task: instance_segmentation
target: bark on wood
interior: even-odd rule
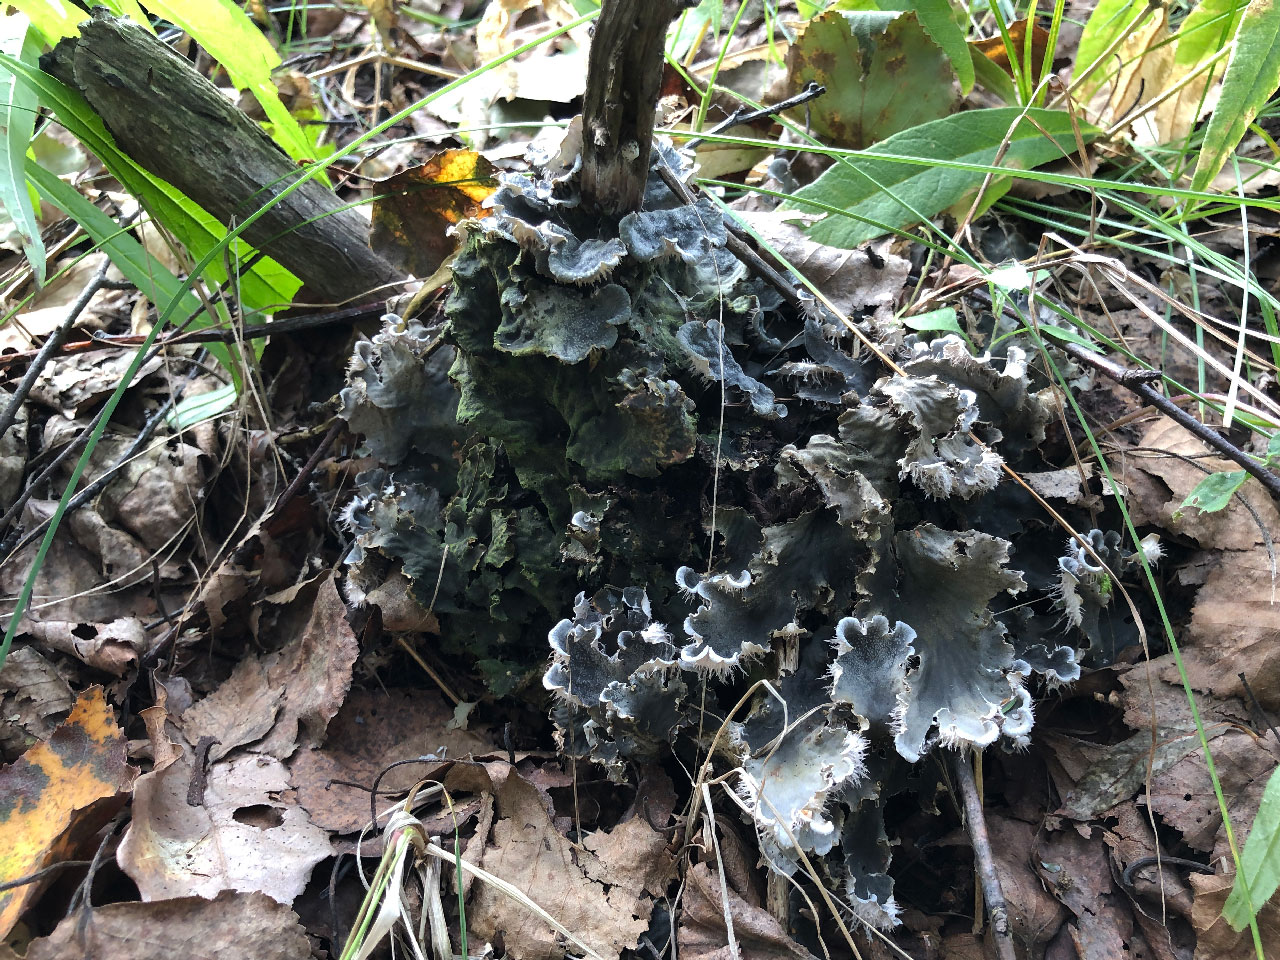
[[[172,184],[224,224],[245,219],[298,178],[302,172],[261,129],[169,47],[136,24],[100,12],[81,26],[81,36],[61,41],[41,62],[43,69],[80,92],[105,123],[120,148],[144,168]],[[245,240],[294,272],[316,300],[339,302],[365,295],[377,286],[403,280],[405,275],[367,247],[368,222],[353,210],[342,210],[343,202],[323,184],[313,179],[283,200],[242,234]]]
[[[618,216],[640,209],[648,170],[656,104],[661,88],[664,45],[667,27],[684,5],[680,0],[605,0],[595,30],[589,57],[588,77],[584,100],[582,191],[584,202],[604,215]]]

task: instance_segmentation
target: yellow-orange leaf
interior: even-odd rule
[[[464,219],[480,215],[482,202],[497,189],[491,164],[477,152],[457,149],[438,153],[421,165],[404,171],[379,183],[373,209],[370,245],[376,251],[421,278],[429,278],[454,251],[457,241],[447,230]]]
[[[77,830],[85,816],[102,817],[97,802],[128,789],[136,772],[125,760],[126,741],[99,686],[86,690],[76,702],[66,721],[44,742],[36,744],[8,768],[0,772],[0,882],[9,882],[31,874],[67,854],[65,839]],[[42,885],[34,882],[0,894],[0,938],[8,934],[24,910],[42,890]]]

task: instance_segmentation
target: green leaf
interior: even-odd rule
[[[18,234],[23,251],[34,272],[37,285],[44,284],[46,254],[34,208],[26,184],[26,154],[33,134],[38,102],[36,93],[9,73],[0,73],[0,128],[4,133],[4,142],[0,149],[0,202]],[[33,64],[39,55],[40,45],[25,16],[20,14],[0,19],[0,52]]]
[[[900,322],[910,329],[918,331],[938,331],[955,333],[968,339],[958,322],[956,309],[948,307],[944,307],[923,313],[900,318]]]
[[[1115,64],[1098,63],[1099,59],[1118,38],[1129,32],[1136,22],[1148,15],[1148,9],[1144,4],[1123,0],[1100,0],[1086,22],[1079,40],[1073,74],[1073,81],[1086,78],[1077,91],[1078,102],[1086,103],[1114,70]],[[1115,60],[1114,50],[1110,59]]]
[[[314,152],[302,128],[281,100],[271,76],[272,70],[281,65],[280,58],[263,33],[232,0],[204,0],[196,4],[189,0],[145,0],[147,8],[157,15],[173,23],[189,35],[226,69],[231,81],[238,89],[247,90],[258,100],[272,126],[272,135],[289,156],[296,160],[315,160]],[[327,178],[322,175],[318,178],[327,183]]]
[[[155,304],[158,313],[163,315],[175,298],[179,297],[179,310],[185,315],[198,314],[198,319],[191,325],[198,328],[208,325],[207,316],[199,299],[191,292],[182,293],[183,283],[129,234],[122,231],[114,221],[72,187],[30,159],[27,165],[27,174],[42,197],[74,219],[103,250],[124,276]],[[209,351],[239,384],[238,361],[224,344],[208,344]]]
[[[900,9],[914,11],[922,27],[947,56],[960,82],[962,94],[967,95],[973,88],[975,81],[975,70],[963,26],[956,20],[954,9],[948,0],[882,0],[880,9]],[[885,4],[894,3],[893,8]]]
[[[1270,468],[1280,468],[1280,431],[1278,431],[1271,436],[1269,441],[1265,457],[1266,465]]]
[[[813,130],[833,144],[855,148],[866,147],[899,132],[947,115],[956,107],[955,82],[956,74],[942,48],[931,38],[913,12],[829,10],[807,24],[787,53],[788,78],[792,89],[802,89],[808,82],[818,82],[828,91],[805,108]]]
[[[1202,0],[1190,12],[1182,22],[1177,33],[1174,49],[1174,74],[1179,76],[1216,54],[1234,35],[1247,4],[1244,0]]]
[[[10,4],[29,19],[31,24],[46,45],[52,46],[61,38],[79,35],[78,23],[88,18],[84,10],[65,0],[9,0]]]
[[[1270,776],[1243,851],[1240,862],[1240,870],[1233,889],[1224,906],[1222,915],[1235,930],[1240,931],[1244,929],[1273,895],[1280,884],[1280,767]]]
[[[1245,132],[1280,84],[1280,7],[1275,0],[1251,0],[1237,28],[1229,61],[1222,81],[1220,97],[1206,128],[1202,148],[1192,180],[1192,190],[1205,190],[1244,136]]]
[[[42,103],[52,109],[58,121],[105,164],[114,177],[198,259],[218,246],[227,231],[218,221],[174,187],[139,166],[118,148],[101,120],[79,93],[39,70],[15,58],[0,54],[0,66],[37,90]],[[274,261],[265,258],[240,277],[239,290],[242,301],[248,309],[259,310],[289,303],[300,286],[300,281]],[[232,262],[245,262],[253,253],[252,247],[236,240],[230,252]],[[214,283],[223,283],[227,278],[220,258],[209,265],[204,274]]]
[[[213,418],[222,413],[236,402],[237,394],[234,384],[228,384],[214,390],[192,397],[184,398],[174,409],[166,420],[172,429],[181,431]]]
[[[1007,104],[1015,104],[1019,101],[1017,91],[1011,76],[976,47],[970,47],[970,56],[977,82],[988,92],[995,95]]]
[[[1042,109],[1023,111],[1015,106],[975,110],[933,121],[892,136],[859,156],[836,163],[814,182],[798,191],[784,209],[807,209],[801,200],[808,199],[845,210],[851,217],[830,215],[807,230],[811,239],[833,246],[853,248],[886,232],[886,228],[903,228],[943,211],[981,184],[986,173],[938,165],[901,162],[897,156],[992,166],[1007,138],[1008,145],[1001,159],[1001,168],[1011,171],[1029,169],[1071,153],[1076,145],[1070,116],[1066,112]],[[1079,127],[1086,143],[1100,133],[1096,128],[1082,122]]]
[[[1042,322],[1035,327],[1038,332],[1056,339],[1082,346],[1094,352],[1099,352],[1097,344],[1092,340],[1070,329],[1048,324]]]
[[[1224,509],[1246,480],[1248,474],[1243,470],[1212,473],[1205,476],[1195,487],[1175,512],[1174,516],[1179,517],[1183,511],[1193,508],[1203,513],[1212,513]]]

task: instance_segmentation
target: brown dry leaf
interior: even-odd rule
[[[194,754],[187,752],[182,759],[139,778],[134,790],[133,818],[116,854],[121,868],[133,879],[145,901],[190,896],[212,897],[225,890],[260,891],[287,906],[301,893],[315,865],[333,853],[326,832],[313,825],[293,799],[287,771],[279,760],[261,755],[243,755],[214,763],[208,769],[202,796],[192,796]]]
[[[225,960],[234,956],[259,960],[307,960],[311,955],[310,943],[294,912],[263,894],[225,892],[211,900],[198,897],[186,897],[150,903],[140,902],[116,903],[93,909],[82,931],[79,912],[63,920],[51,936],[32,941],[25,960],[81,960],[87,956],[117,960]]]
[[[297,790],[299,803],[307,810],[314,824],[339,834],[359,831],[369,818],[368,792],[333,781],[345,781],[371,788],[378,773],[393,762],[431,754],[450,759],[494,752],[497,746],[484,728],[461,730],[447,728],[454,714],[437,691],[374,690],[353,692],[329,725],[323,748],[300,749],[289,762],[291,780]],[[403,790],[428,774],[429,766],[406,765],[390,772],[380,781],[379,790]]]
[[[57,265],[62,274],[51,279],[14,318],[0,327],[0,351],[25,351],[33,349],[36,344],[64,322],[71,306],[78,298],[107,257],[101,252],[90,254],[76,261],[62,261]],[[98,316],[106,301],[116,304],[123,303],[122,291],[99,290],[94,296],[75,324],[79,328],[101,326]],[[8,314],[19,303],[4,304],[3,314]]]
[[[1181,832],[1184,842],[1193,848],[1229,860],[1230,855],[1217,801],[1202,751],[1196,750],[1152,779],[1150,806],[1165,824]],[[1263,789],[1280,760],[1280,749],[1269,738],[1263,739],[1235,728],[1228,728],[1217,736],[1209,729],[1209,745],[1238,843],[1243,844],[1260,802]]]
[[[647,928],[654,901],[641,890],[660,883],[658,871],[672,867],[670,859],[661,859],[666,840],[644,822],[614,828],[624,832],[618,838],[597,837],[597,847],[633,867],[646,857],[658,858],[661,869],[648,862],[638,876],[626,877],[585,848],[573,845],[557,831],[541,794],[506,762],[477,765],[456,765],[445,780],[449,791],[488,792],[494,796],[498,816],[483,855],[483,868],[528,893],[535,902],[602,956],[610,958],[635,947]],[[543,920],[489,885],[478,881],[472,886],[466,919],[477,937],[492,941],[500,933],[510,955],[517,960],[561,960],[566,949]]]
[[[25,401],[17,407],[14,421],[0,438],[0,509],[7,511],[21,489],[29,451],[28,438],[29,410]],[[8,409],[14,394],[0,387],[0,407]]]
[[[308,617],[292,641],[284,648],[272,654],[242,660],[222,685],[182,714],[182,732],[191,745],[209,735],[220,742],[209,755],[213,760],[225,756],[238,745],[254,744],[253,750],[286,760],[300,744],[318,744],[349,690],[359,643],[345,618],[346,607],[328,572],[311,582],[315,588],[298,593],[293,612]]]
[[[171,438],[165,442],[153,445],[132,459],[120,470],[98,498],[97,508],[106,522],[131,534],[149,551],[160,551],[194,519],[208,482],[209,460],[198,447]],[[99,444],[98,456],[114,462],[124,453],[126,444],[122,441],[114,444]],[[104,562],[118,562],[115,558],[103,556]]]
[[[487,159],[475,151],[457,149],[438,152],[422,164],[403,171],[376,184],[369,244],[373,250],[420,278],[429,278],[457,250],[459,238],[450,234],[450,228],[481,213],[481,203],[497,189],[493,167]]]
[[[68,420],[75,419],[91,407],[106,399],[117,387],[134,358],[133,352],[125,350],[105,350],[58,355],[42,370],[30,394],[32,400],[59,411]],[[165,362],[162,357],[157,356],[143,364],[134,379],[135,383],[157,371]]]
[[[1201,547],[1248,552],[1264,542],[1263,527],[1275,537],[1280,530],[1280,511],[1255,478],[1250,478],[1239,491],[1258,516],[1256,520],[1237,498],[1224,510],[1212,513],[1189,510],[1176,520],[1174,515],[1188,494],[1206,476],[1206,472],[1178,457],[1190,458],[1206,469],[1214,472],[1237,469],[1236,464],[1219,458],[1201,441],[1173,421],[1162,418],[1156,421],[1146,430],[1140,445],[1144,449],[1125,457],[1120,477],[1133,493],[1129,501],[1135,526],[1152,525],[1195,540]],[[1156,451],[1166,451],[1180,456],[1163,456]]]
[[[970,48],[980,53],[1012,77],[1013,73],[1010,61],[1010,53],[1001,34],[989,38],[968,41]],[[1032,33],[1030,59],[1034,82],[1039,83],[1050,38],[1049,32],[1036,23]],[[1013,55],[1021,65],[1024,61],[1028,20],[1024,18],[1008,24],[1008,33],[1013,46]]]
[[[32,646],[14,645],[0,671],[0,716],[4,721],[0,726],[0,756],[15,757],[39,741],[47,740],[53,733],[59,720],[72,708],[75,698],[69,685],[54,666]]]
[[[718,873],[706,863],[697,863],[687,870],[678,931],[679,955],[686,960],[731,960],[733,955],[727,943],[727,931],[722,903],[722,890]],[[748,905],[732,888],[728,893],[730,913],[741,955],[756,960],[812,960],[812,955],[792,938],[772,915],[762,908]]]
[[[819,288],[835,307],[847,316],[866,310],[873,313],[876,320],[883,322],[890,319],[910,271],[910,261],[888,251],[889,242],[874,244],[883,264],[877,268],[866,251],[838,249],[812,241],[796,224],[814,219],[782,211],[734,211],[734,215],[741,219],[764,239],[796,269]]]
[[[1008,909],[1012,935],[1019,944],[1040,948],[1055,936],[1067,916],[1067,909],[1046,890],[1040,879],[1030,867],[1029,856],[1037,830],[1035,826],[1015,819],[997,815],[988,815],[987,822],[997,871]]]
[[[100,686],[94,686],[80,695],[66,721],[45,741],[34,746],[0,774],[0,883],[15,880],[54,862],[64,850],[66,837],[74,830],[77,820],[92,817],[100,827],[102,808],[94,809],[98,801],[108,800],[127,790],[137,773],[125,760],[126,742]],[[34,901],[45,885],[34,882],[0,894],[0,938],[7,935],[25,908]]]
[[[1192,874],[1190,880],[1196,896],[1191,920],[1198,934],[1194,960],[1255,960],[1256,955],[1249,927],[1237,933],[1220,914],[1234,883],[1234,876]],[[1280,904],[1273,898],[1258,912],[1257,921],[1265,957],[1280,957]]]
[[[1141,788],[1147,774],[1149,759],[1154,773],[1160,773],[1200,748],[1190,723],[1183,729],[1162,729],[1153,755],[1150,731],[1142,730],[1120,744],[1100,745],[1052,733],[1043,734],[1043,740],[1052,750],[1050,766],[1063,799],[1060,814],[1082,822],[1096,819],[1117,805],[1132,798]]]
[[[105,623],[58,621],[38,621],[27,624],[26,632],[47,648],[71,655],[87,665],[117,677],[122,677],[130,666],[148,647],[146,633],[140,620],[128,616]]]
[[[1113,881],[1108,861],[1108,852],[1100,836],[1083,837],[1074,829],[1039,833],[1033,852],[1033,862],[1048,890],[1074,914],[1074,920],[1068,922],[1069,933],[1079,957],[1091,960],[1123,960],[1147,954],[1145,940],[1136,928],[1124,894]]]

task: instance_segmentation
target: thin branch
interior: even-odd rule
[[[1136,370],[1122,366],[1076,344],[1066,343],[1062,347],[1073,358],[1090,366],[1140,397],[1257,479],[1276,501],[1280,504],[1280,476],[1267,469],[1255,458],[1242,451],[1219,433],[1185,412],[1151,385],[1151,381],[1163,378],[1159,371]]]
[[[684,149],[692,149],[705,140],[706,136],[722,133],[736,126],[768,117],[773,117],[787,110],[813,101],[827,92],[827,88],[811,80],[804,90],[793,96],[755,110],[740,106],[729,117],[717,124],[703,135],[684,141],[682,145]]]
[[[959,786],[965,817],[965,825],[970,837],[975,857],[975,870],[979,878],[992,927],[997,953],[1001,960],[1017,960],[1010,931],[1007,906],[1001,888],[983,812],[981,799],[978,793],[971,762],[976,757],[980,763],[981,753],[959,750],[950,755],[953,774]]]
[[[40,374],[52,356],[65,341],[75,323],[86,308],[93,296],[102,288],[112,261],[105,256],[103,262],[78,296],[62,323],[50,333],[34,357],[26,373],[16,389],[6,408],[0,416],[0,438],[6,433],[15,420],[21,405],[29,394]]]

